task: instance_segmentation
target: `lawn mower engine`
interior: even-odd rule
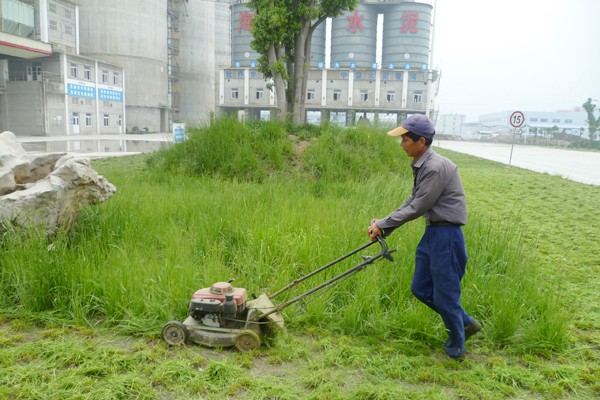
[[[235,328],[245,323],[246,318],[245,314],[247,298],[247,290],[244,288],[234,288],[230,282],[218,282],[214,284],[209,288],[203,288],[196,291],[193,295],[189,305],[188,315],[202,325],[207,327],[222,328]]]

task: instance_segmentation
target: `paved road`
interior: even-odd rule
[[[521,168],[553,175],[557,175],[570,180],[591,185],[600,186],[600,152],[580,151],[524,145],[514,145],[511,158],[511,145],[507,144],[458,141],[435,141],[434,146],[455,151],[506,164]]]

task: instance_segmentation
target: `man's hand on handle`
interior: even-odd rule
[[[383,235],[382,231],[376,224],[378,220],[377,219],[373,219],[370,223],[368,229],[368,234],[370,238],[371,242],[377,240],[377,236]]]

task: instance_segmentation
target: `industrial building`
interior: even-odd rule
[[[552,112],[532,111],[522,110],[525,119],[523,124],[519,129],[519,135],[525,138],[529,136],[544,136],[552,133],[557,134],[564,139],[570,141],[589,138],[588,114],[583,108],[577,107],[570,110],[560,110]],[[510,117],[514,111],[504,111],[479,115],[478,122],[465,122],[466,115],[456,114],[440,114],[436,122],[436,130],[439,135],[458,137],[468,140],[490,140],[496,137],[514,134],[514,129],[510,124]]]
[[[120,66],[100,59],[87,57],[80,53],[79,28],[80,24],[78,8],[75,3],[67,1],[32,1],[0,0],[0,74],[3,78],[0,82],[0,131],[9,130],[21,136],[97,135],[122,132],[125,118],[124,69]],[[97,141],[74,140],[69,142],[65,150],[65,143],[53,142],[47,143],[39,142],[32,148],[47,151],[71,150],[76,151],[97,151],[103,145]]]
[[[41,151],[121,151],[133,145],[121,136],[134,133],[169,133],[176,123],[199,124],[218,114],[225,113],[251,118],[268,118],[277,100],[256,68],[257,54],[250,49],[252,11],[240,0],[53,0],[0,0],[0,131],[9,130],[20,136],[54,138],[46,142],[36,141],[35,148]],[[430,65],[433,22],[433,9],[430,1],[364,1],[353,11],[322,24],[314,35],[306,101],[307,115],[316,121],[333,120],[352,125],[361,117],[376,121],[386,118],[395,122],[411,113],[424,113],[433,117],[438,74]]]
[[[311,55],[306,97],[306,108],[309,121],[335,121],[352,126],[359,118],[366,118],[373,122],[385,120],[395,124],[411,114],[417,113],[426,114],[433,118],[436,112],[434,102],[438,84],[438,71],[433,70],[430,65],[433,27],[432,5],[424,1],[361,1],[356,9],[331,20],[329,32],[324,23],[317,28],[312,39]],[[252,17],[254,12],[243,1],[232,4],[232,65],[220,68],[219,108],[225,112],[256,119],[268,117],[271,110],[276,107],[274,94],[267,89],[268,82],[256,69],[258,55],[249,47],[252,37],[251,26],[247,23]]]

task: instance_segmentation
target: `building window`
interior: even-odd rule
[[[257,89],[256,92],[256,99],[258,100],[262,100],[264,98],[264,94],[263,89]]]
[[[87,127],[91,127],[92,125],[92,114],[88,113],[86,113],[85,119],[85,123]]]
[[[56,13],[57,9],[56,4],[50,3],[49,2],[48,7],[49,11],[55,13]]]
[[[117,125],[120,126],[122,125],[122,115],[119,115],[118,118]]]
[[[90,66],[84,66],[84,78],[87,80],[91,80],[91,70]]]
[[[119,83],[119,78],[120,78],[118,73],[115,72],[113,75],[113,83],[114,85],[118,85]]]
[[[540,122],[548,122],[548,119],[547,118],[544,118],[540,119]]]
[[[55,20],[50,20],[49,22],[49,26],[50,30],[58,31],[56,30],[58,30],[57,23]]]
[[[74,78],[78,77],[77,76],[77,65],[72,63],[70,66],[70,76]]]
[[[573,120],[571,119],[565,119],[565,124],[572,124],[573,122]]]
[[[309,89],[307,92],[307,100],[315,100],[315,90],[313,89]]]
[[[73,31],[72,26],[68,25],[65,25],[65,34],[70,35],[74,34],[73,33]]]
[[[75,105],[78,105],[79,103],[79,98],[77,97],[71,97],[71,103]]]
[[[560,123],[560,119],[553,119],[552,122],[555,123]]]
[[[334,90],[333,95],[333,99],[334,101],[338,101],[341,100],[341,90]]]
[[[231,99],[239,99],[239,90],[236,88],[232,88],[231,91]]]
[[[530,118],[530,121],[532,122],[536,122],[539,120],[536,118]]]
[[[79,113],[74,112],[72,115],[71,122],[73,126],[78,126],[79,124]]]
[[[360,100],[364,102],[366,102],[368,99],[368,91],[361,91],[360,94]]]
[[[109,125],[109,114],[104,114],[103,119],[103,123],[104,127],[108,127]]]
[[[93,100],[91,99],[85,99],[85,104],[89,106],[92,106],[93,104]]]
[[[108,70],[102,70],[102,83],[108,83],[108,80],[109,74]]]
[[[72,15],[71,10],[67,9],[65,9],[64,12],[65,17],[67,18],[71,18]]]
[[[395,91],[387,91],[386,100],[386,101],[390,103],[395,101]]]
[[[416,103],[421,103],[422,101],[422,92],[415,92],[413,96],[413,102]]]

